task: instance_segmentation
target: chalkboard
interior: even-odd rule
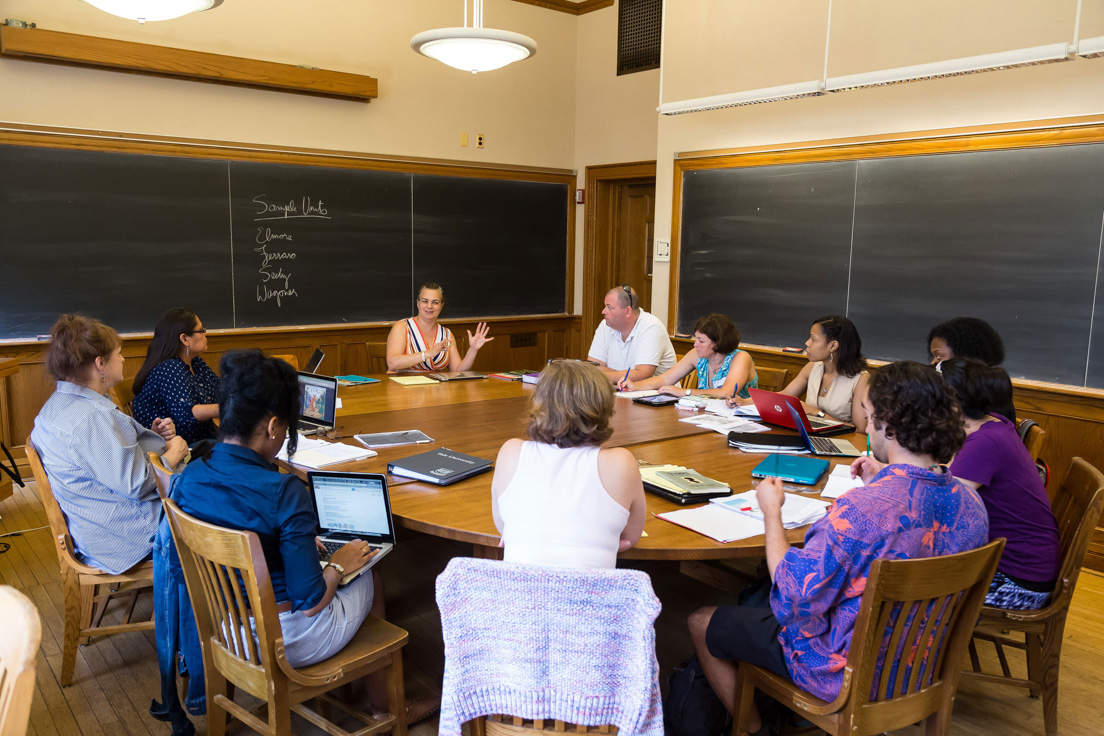
[[[970,152],[683,172],[683,206],[680,226],[679,331],[689,332],[698,316],[709,311],[724,311],[744,326],[744,341],[777,346],[802,345],[813,319],[828,313],[847,314],[859,329],[868,358],[927,360],[925,339],[931,326],[955,316],[977,316],[990,322],[1005,339],[1006,367],[1012,376],[1104,388],[1104,335],[1096,313],[1104,206],[1104,143],[1072,146]]]
[[[480,317],[565,312],[569,192],[567,183],[451,176],[396,171],[23,146],[0,146],[0,338],[26,338],[47,332],[59,313],[78,311],[95,316],[122,332],[149,332],[165,308],[182,304],[195,310],[209,329],[395,320],[413,314],[414,288],[425,279],[442,282],[449,296],[447,316]]]

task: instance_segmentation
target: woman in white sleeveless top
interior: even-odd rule
[[[599,447],[613,434],[610,425],[615,403],[612,386],[597,367],[586,362],[556,361],[545,367],[530,404],[527,434],[531,440],[511,439],[504,444],[497,457],[492,484],[492,510],[496,526],[502,535],[505,562],[580,569],[615,568],[617,553],[637,544],[643,530],[646,506],[640,473],[634,457],[627,449]]]
[[[868,378],[866,361],[861,352],[861,339],[852,321],[842,316],[830,315],[816,320],[811,327],[809,338],[805,344],[808,363],[782,393],[798,397],[804,396],[803,404],[810,415],[825,417],[853,424],[859,432],[866,432],[868,417],[860,402],[866,394]]]

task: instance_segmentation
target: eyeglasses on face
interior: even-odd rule
[[[186,334],[192,335],[199,334],[203,334],[207,333],[207,329],[205,328],[200,328],[193,330]]]

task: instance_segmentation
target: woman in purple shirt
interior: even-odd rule
[[[1044,605],[1054,587],[1059,568],[1060,544],[1057,526],[1042,480],[1013,423],[996,411],[995,407],[1011,406],[1012,383],[1003,368],[988,366],[979,360],[955,358],[941,362],[940,371],[961,402],[965,419],[966,441],[950,466],[952,473],[965,484],[977,490],[989,512],[989,538],[1006,537],[1007,543],[986,600],[987,605],[1010,609],[1036,609]]]

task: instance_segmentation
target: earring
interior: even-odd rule
[[[190,347],[188,346],[186,346],[186,358],[190,357]]]
[[[106,378],[106,373],[103,371],[101,371],[101,380],[103,385],[106,386],[107,383]]]
[[[829,363],[834,361],[834,353],[830,353]]]

